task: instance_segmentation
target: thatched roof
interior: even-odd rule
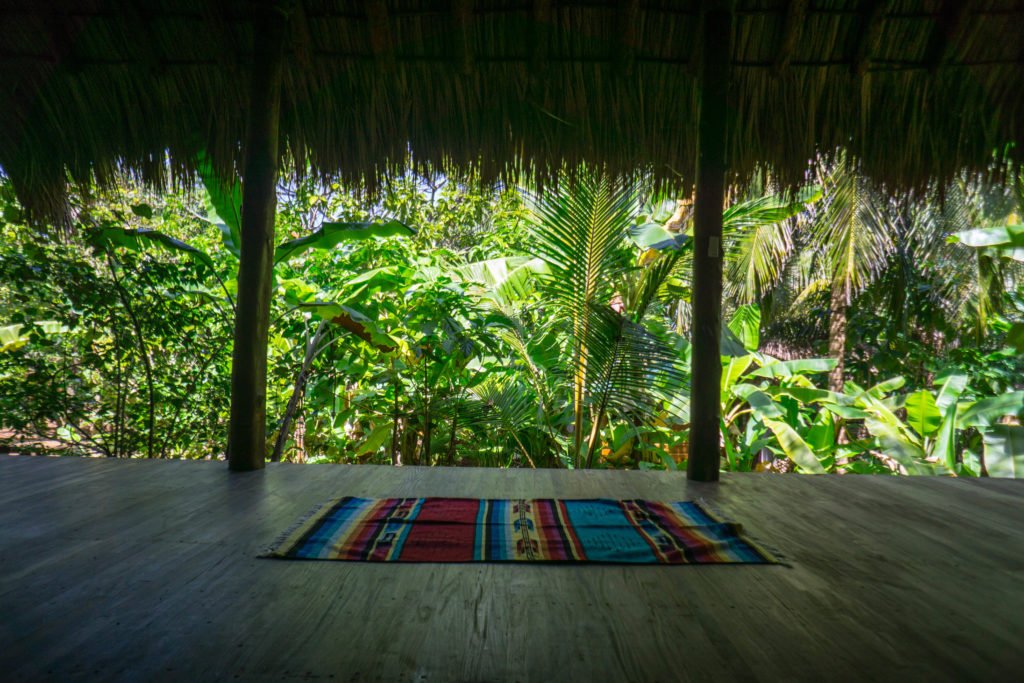
[[[371,178],[413,156],[419,161],[473,168],[490,180],[523,172],[543,176],[567,162],[589,161],[619,173],[649,167],[657,177],[693,181],[701,36],[700,0],[299,0],[289,29],[281,129],[287,153],[319,172],[349,179]],[[844,144],[862,159],[866,172],[881,180],[904,186],[990,164],[993,150],[1024,141],[1024,3],[1019,0],[736,0],[729,150],[732,167],[740,173],[768,161],[788,179],[799,178],[816,151]],[[176,172],[187,171],[201,146],[223,165],[239,163],[253,38],[250,3],[240,0],[0,0],[0,164],[29,205],[51,211],[60,205],[67,169],[73,179],[106,178],[119,167],[162,182],[168,150]]]

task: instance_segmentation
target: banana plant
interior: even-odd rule
[[[17,350],[30,342],[34,335],[47,336],[67,333],[69,328],[56,321],[37,321],[33,324],[19,324],[0,326],[0,352],[9,352]]]
[[[848,402],[841,396],[817,388],[807,376],[830,371],[835,363],[830,359],[807,359],[783,361],[759,352],[760,311],[755,304],[738,307],[722,336],[730,341],[723,358],[722,389],[722,431],[725,438],[727,463],[730,469],[749,469],[763,448],[788,458],[801,472],[821,474],[834,465],[834,438],[822,438],[830,433],[834,436],[834,425],[830,413],[813,409],[814,404],[826,403],[844,407]]]
[[[283,242],[276,247],[274,253],[275,281],[279,274],[280,266],[310,250],[330,250],[342,244],[348,244],[369,239],[397,236],[407,237],[416,235],[416,230],[394,219],[382,222],[325,222],[309,234]],[[240,255],[241,235],[241,192],[239,183],[228,181],[218,175],[207,157],[201,151],[197,160],[197,168],[204,187],[208,215],[202,218],[217,227],[221,234],[223,245],[228,254],[232,255],[236,266]],[[193,260],[196,264],[213,274],[229,302],[234,305],[229,288],[218,273],[213,257],[200,249],[160,231],[147,228],[133,229],[110,225],[104,225],[92,231],[90,241],[99,248],[123,248],[135,251],[141,251],[152,246],[182,254]],[[349,307],[338,305],[327,305],[318,310],[332,322],[365,339],[370,336],[363,316]],[[143,204],[132,209],[140,217],[152,217],[153,210]]]
[[[646,313],[688,244],[687,237],[668,234],[646,240],[638,262],[635,250],[639,204],[635,187],[617,184],[598,174],[585,173],[556,192],[537,197],[531,229],[533,255],[547,266],[540,282],[541,307],[558,322],[553,328],[563,348],[561,375],[567,379],[572,415],[569,430],[572,441],[568,456],[573,467],[592,467],[601,442],[600,431],[614,415],[624,419],[650,419],[664,392],[659,386],[685,391],[686,373],[674,348],[644,324]]]
[[[340,245],[377,238],[416,235],[416,230],[397,221],[381,222],[325,222],[309,234],[280,243],[274,250],[274,278],[286,301],[295,309],[305,310],[323,322],[308,340],[300,371],[296,378],[271,459],[280,460],[291,421],[305,387],[313,359],[322,349],[328,324],[346,331],[386,352],[393,348],[391,341],[359,307],[360,297],[370,287],[368,273],[358,277],[364,284],[354,290],[344,302],[324,301],[318,291],[297,279],[280,280],[281,266],[311,250],[330,250]],[[218,272],[213,257],[199,248],[154,229],[104,225],[90,232],[89,239],[94,246],[111,254],[119,248],[140,252],[154,246],[189,257],[201,270],[212,274],[232,307],[234,302],[229,288]],[[236,267],[240,255],[241,215],[241,195],[239,184],[226,181],[216,174],[208,160],[200,154],[198,168],[206,190],[207,220],[219,229],[226,252],[232,256]],[[152,217],[152,209],[143,205],[132,208],[141,218]]]
[[[1024,453],[1024,442],[1019,438],[1019,418],[1024,415],[1024,390],[976,400],[962,400],[970,380],[965,374],[952,373],[937,380],[935,392],[924,389],[900,396],[890,393],[902,385],[901,378],[895,378],[866,390],[848,382],[848,393],[854,394],[854,403],[868,413],[864,423],[868,430],[878,441],[879,451],[892,457],[911,474],[950,473],[963,476],[989,474],[1017,476]],[[983,447],[981,454],[971,452],[965,445],[967,429],[981,434]],[[898,415],[900,409],[906,410],[906,423]],[[1016,420],[1018,424],[1003,423],[1004,418]]]

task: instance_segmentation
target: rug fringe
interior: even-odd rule
[[[793,568],[787,557],[774,546],[763,543],[757,538],[751,535],[743,524],[729,521],[734,516],[725,512],[716,504],[702,497],[696,501],[708,514],[718,522],[734,524],[741,534],[744,540],[769,559],[774,564],[789,568]]]
[[[258,555],[259,558],[281,558],[285,556],[278,552],[283,544],[301,527],[306,524],[318,514],[322,510],[326,507],[335,503],[337,501],[332,500],[317,504],[290,526],[273,541],[270,545],[265,548],[264,552]]]

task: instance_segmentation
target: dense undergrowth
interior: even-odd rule
[[[690,203],[588,175],[538,197],[524,190],[485,191],[447,177],[408,173],[371,202],[339,186],[309,182],[281,186],[268,378],[268,458],[310,462],[364,462],[440,465],[675,468],[685,463],[688,435]],[[807,189],[785,195],[762,177],[732,191],[725,214],[726,325],[723,336],[723,468],[739,470],[1020,476],[1024,468],[1024,351],[1023,187],[995,188],[969,177],[930,195],[889,196],[857,174],[855,165],[841,157],[820,167]],[[118,191],[75,196],[70,234],[27,222],[7,185],[0,186],[0,436],[10,449],[128,457],[218,458],[225,450],[238,235],[237,195],[210,179],[190,192],[153,193],[126,182]]]

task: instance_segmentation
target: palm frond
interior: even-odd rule
[[[858,170],[856,162],[841,154],[825,172],[821,182],[825,197],[821,211],[811,227],[811,244],[824,258],[830,271],[833,286],[842,289],[847,304],[876,278],[885,266],[894,246],[892,235],[894,231],[887,201]]]

